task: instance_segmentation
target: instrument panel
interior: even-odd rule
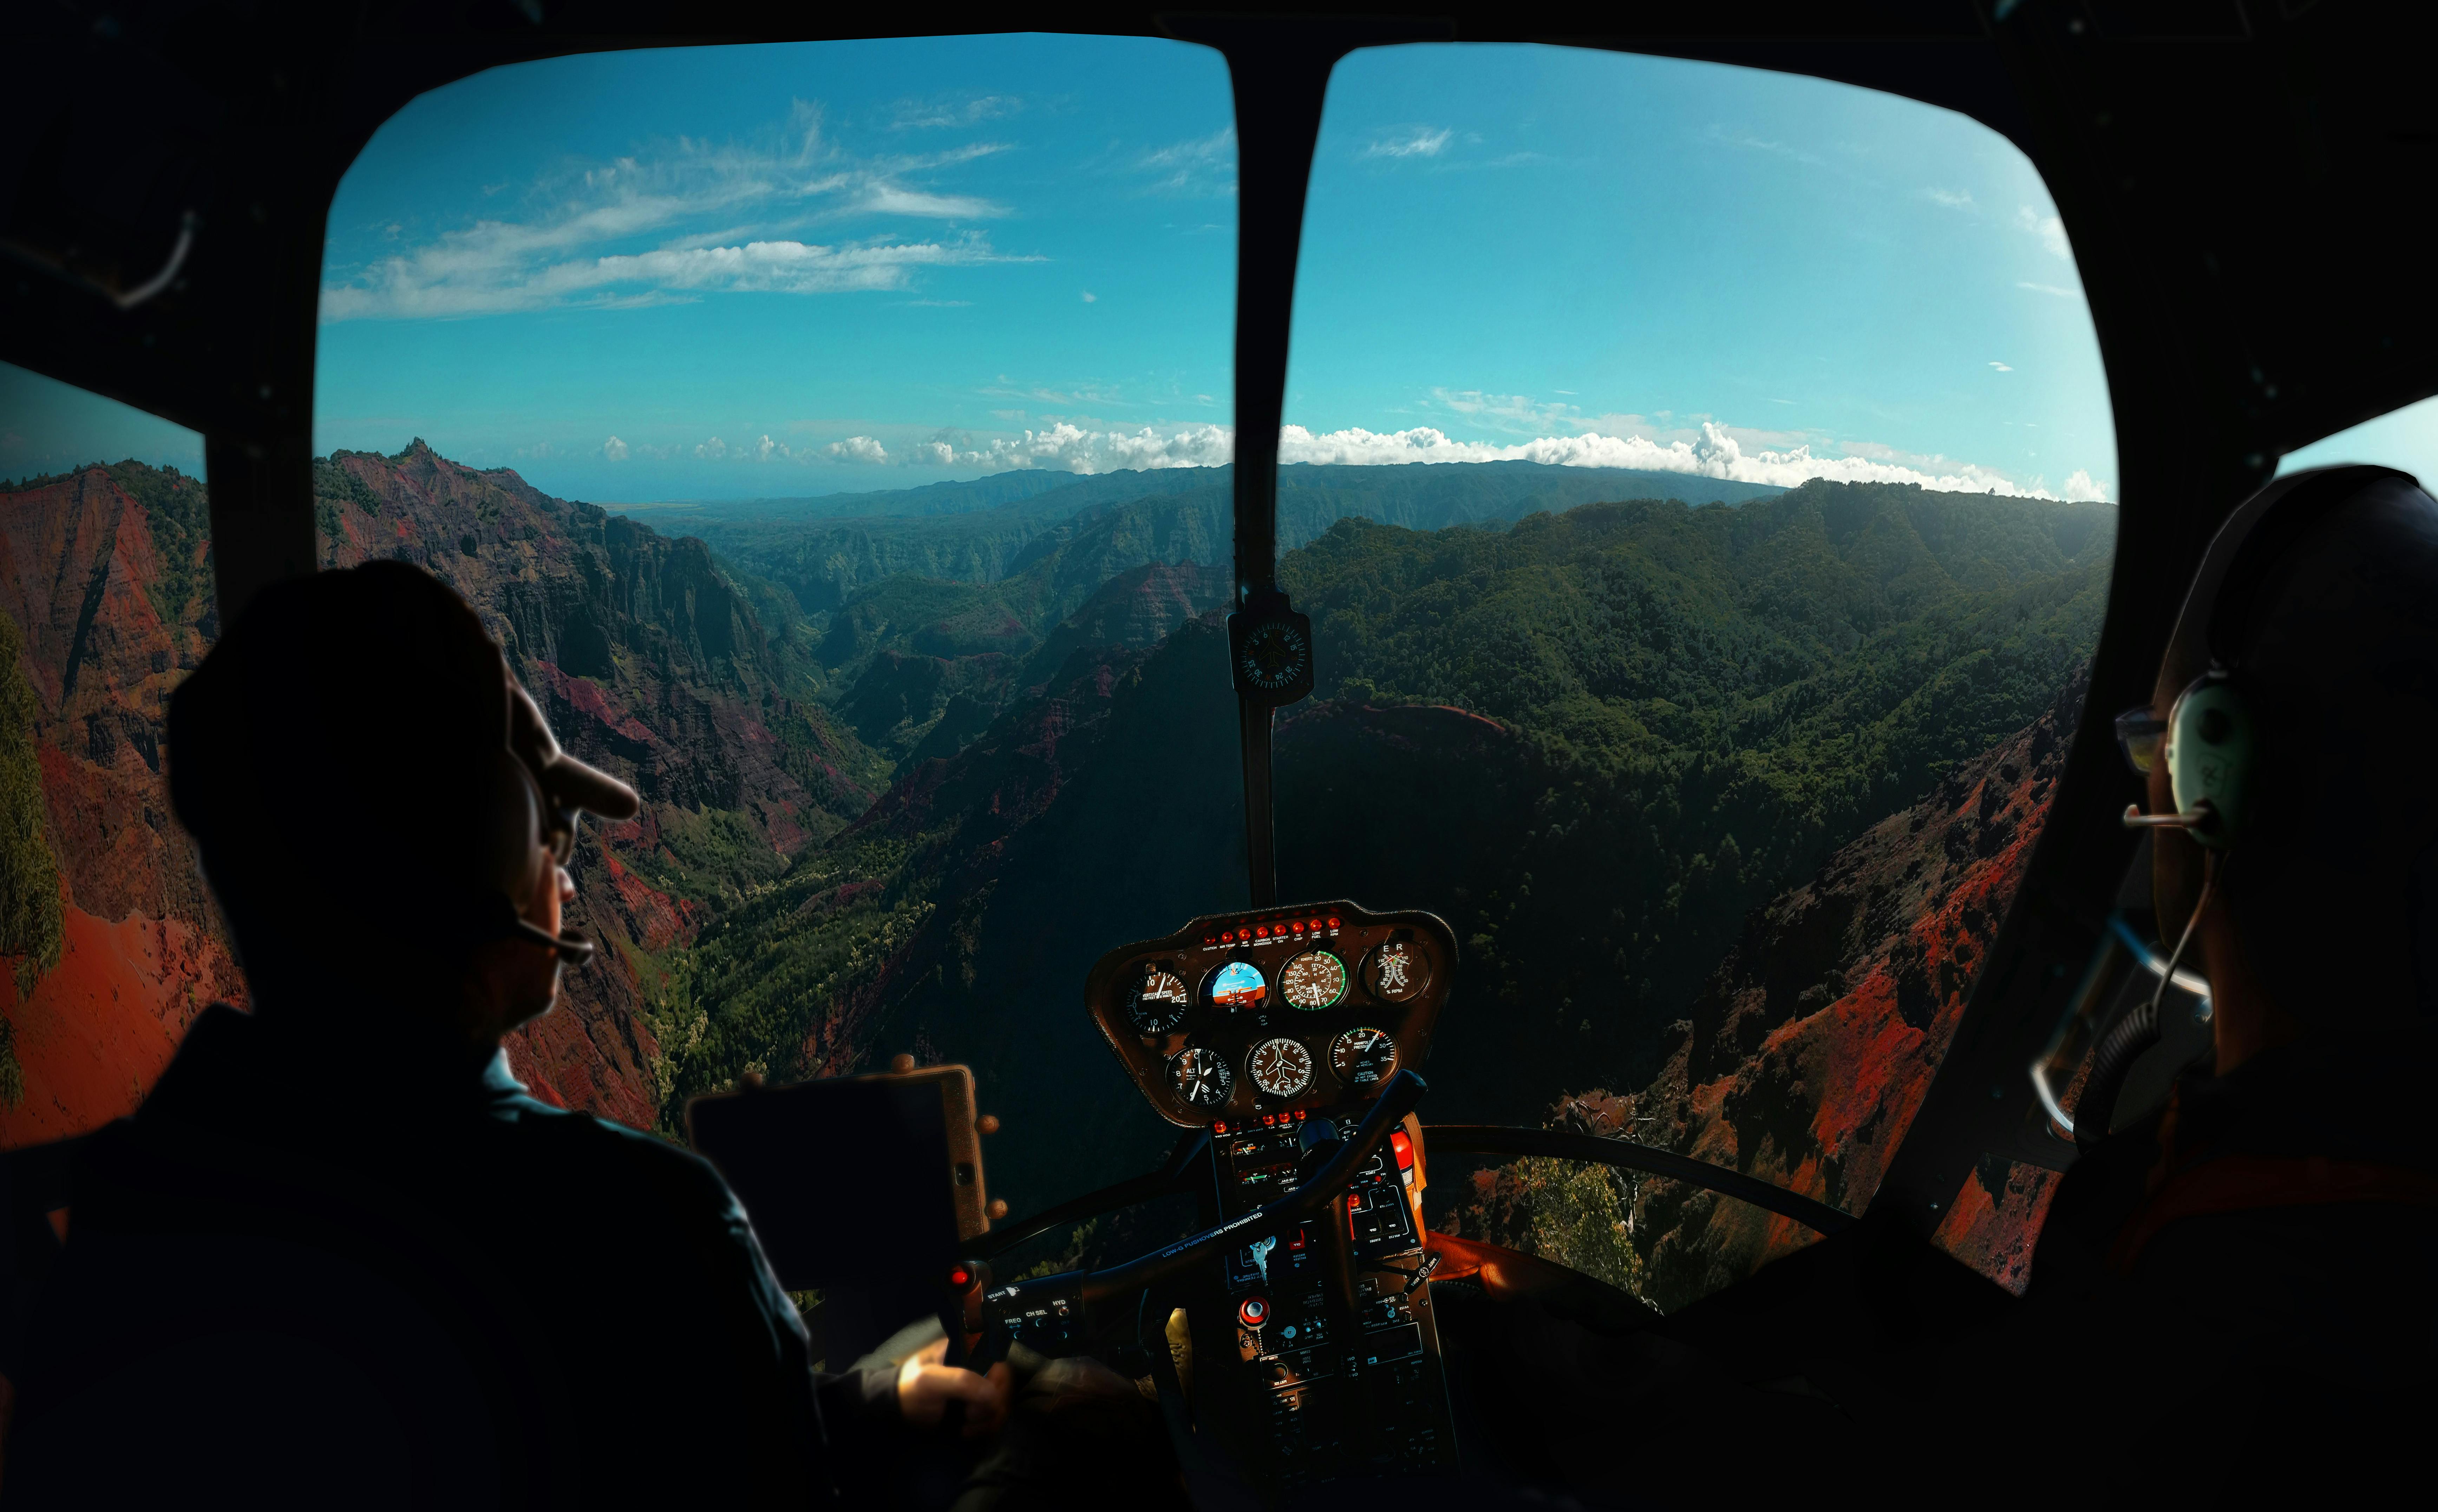
[[[1167,938],[1126,945],[1103,956],[1087,978],[1086,996],[1095,1020],[1144,1096],[1172,1124],[1225,1128],[1369,1099],[1397,1069],[1422,1065],[1457,961],[1455,939],[1443,921],[1424,911],[1374,912],[1338,902],[1205,916]]]

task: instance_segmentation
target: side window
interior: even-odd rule
[[[1315,623],[1318,699],[1283,716],[1278,735],[1281,884],[1289,894],[1411,900],[1445,912],[1467,954],[1430,1071],[1432,1120],[1546,1123],[1661,1145],[1861,1211],[1917,1109],[2045,816],[2101,622],[2114,535],[2114,441],[2095,339],[2057,211],[2021,153],[1964,116],[1797,76],[1529,45],[1417,45],[1354,53],[1333,78],[1311,188],[1297,302],[1280,496],[1285,587]],[[1677,1308],[1808,1239],[1795,1224],[1668,1181],[1530,1160],[1497,1169],[1434,1170],[1435,1222],[1544,1253]],[[1993,1275],[2016,1280],[2047,1185],[2000,1169],[1984,1174],[1944,1240]],[[1427,476],[1401,515],[1345,518],[1406,476]]]
[[[2363,422],[2281,457],[2279,473],[2324,466],[2367,463],[2395,467],[2414,475],[2426,487],[2438,486],[2438,398],[2427,399]]]
[[[203,655],[217,630],[202,436],[151,415],[21,369],[0,365],[0,1147],[41,1143],[81,1133],[131,1111],[168,1061],[191,1018],[212,1000],[244,1001],[243,982],[184,834],[170,818],[162,772],[167,696]]]

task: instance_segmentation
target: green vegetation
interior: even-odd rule
[[[2111,563],[2112,509],[1816,483],[1731,508],[1646,500],[1426,531],[1345,518],[1284,558],[1281,575],[1316,625],[1321,699],[1282,715],[1276,748],[1281,893],[1440,911],[1462,942],[1457,995],[1429,1067],[1437,1119],[1539,1122],[1561,1089],[1648,1081],[1665,1038],[1753,907],[1810,876],[1828,853],[2040,714],[2094,642]],[[1243,899],[1232,707],[1214,623],[1190,622],[1151,652],[1083,644],[1048,683],[1041,646],[979,735],[944,767],[908,767],[874,813],[748,895],[703,934],[659,1030],[673,1063],[669,1107],[761,1062],[782,1076],[927,1043],[976,1066],[985,1102],[1009,1120],[991,1152],[993,1180],[1022,1208],[1122,1174],[1155,1155],[1162,1132],[1126,1122],[1140,1102],[1087,1032],[1074,988],[1099,951]],[[1002,612],[1037,637],[1065,589],[1125,553],[1088,533],[1128,511],[1108,509],[1014,577],[989,584],[889,579],[820,621],[838,675],[827,692],[840,716],[901,756],[909,735],[874,680],[928,659],[945,683],[1003,662],[985,632]],[[1632,1284],[1613,1194],[1549,1173],[1534,1219],[1582,1270]]]
[[[1642,1258],[1632,1243],[1625,1205],[1617,1189],[1618,1177],[1606,1166],[1526,1156],[1510,1168],[1517,1192],[1529,1213],[1527,1251],[1639,1296],[1642,1278]]]
[[[1315,621],[1318,682],[1343,701],[1297,713],[1281,726],[1279,781],[1281,886],[1292,894],[1363,898],[1441,910],[1464,943],[1467,1002],[1438,1048],[1465,1067],[1456,1085],[1480,1117],[1537,1118],[1565,1064],[1575,1084],[1639,1084],[1655,1067],[1661,1029],[1680,1014],[1751,908],[1808,877],[1835,847],[1926,793],[1945,772],[2036,719],[2096,641],[2111,556],[2111,509],[1817,483],[1739,509],[1638,501],[1530,518],[1508,531],[1403,532],[1349,520],[1282,564],[1282,579]],[[1395,734],[1351,705],[1449,704],[1500,722],[1459,747]]]

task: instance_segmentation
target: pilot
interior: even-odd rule
[[[624,820],[639,811],[631,789],[563,753],[471,609],[425,571],[386,561],[268,588],[174,694],[168,719],[169,785],[246,969],[253,1011],[206,1008],[138,1114],[100,1131],[82,1152],[64,1251],[31,1327],[1,1496],[9,1505],[492,1506],[866,1504],[879,1500],[887,1470],[958,1402],[968,1433],[990,1429],[1005,1411],[1006,1381],[918,1361],[853,1375],[818,1374],[797,1310],[776,1281],[736,1201],[710,1166],[667,1140],[537,1101],[512,1076],[501,1038],[553,1009],[562,972],[592,952],[563,922],[577,810]],[[533,1029],[535,1053],[573,1061],[588,1036],[612,1060],[643,1061],[628,1018],[559,1015]]]
[[[2269,1473],[2304,1472],[2322,1492],[2422,1443],[2438,1399],[2438,1125],[2429,1086],[2438,1060],[2438,503],[2401,472],[2351,466],[2282,478],[2241,507],[2214,539],[2186,598],[2148,705],[2117,725],[2157,819],[2152,885],[2160,930],[2210,982],[2214,1054],[2181,1077],[2164,1105],[2099,1142],[2061,1179],[2036,1252],[2026,1310],[2058,1389],[2112,1430],[2128,1476],[2123,1490],[2258,1490]]]

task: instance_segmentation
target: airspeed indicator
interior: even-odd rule
[[[1280,980],[1281,995],[1296,1009],[1311,1011],[1324,1010],[1336,1004],[1345,993],[1348,976],[1344,964],[1335,955],[1324,950],[1312,950],[1291,958],[1281,970]]]

